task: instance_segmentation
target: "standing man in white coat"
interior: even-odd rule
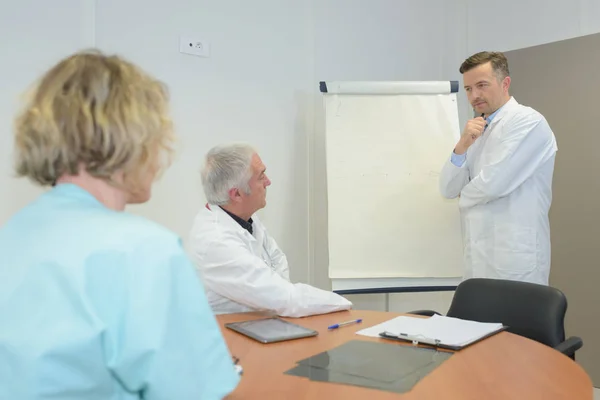
[[[190,238],[191,252],[201,279],[205,286],[208,299],[213,311],[217,314],[264,310],[288,317],[300,317],[350,309],[353,304],[342,296],[301,283],[292,284],[289,279],[288,261],[286,257],[254,213],[266,206],[266,189],[271,183],[265,172],[265,167],[260,157],[252,147],[241,144],[216,146],[208,152],[201,175],[203,187],[208,204],[201,210],[195,219]]]
[[[469,102],[478,116],[468,121],[462,135],[442,171],[440,181],[441,194],[449,199],[459,197],[459,207],[462,215],[465,269],[464,279],[475,277],[506,279],[531,282],[548,285],[551,257],[550,230],[548,214],[552,198],[552,180],[557,147],[554,135],[544,117],[532,108],[521,105],[509,94],[510,79],[507,59],[502,53],[490,52],[480,52],[466,59],[460,68]]]

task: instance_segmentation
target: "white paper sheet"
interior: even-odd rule
[[[449,346],[464,346],[473,342],[502,328],[502,323],[484,323],[443,316],[435,315],[429,318],[419,318],[404,316],[400,316],[380,324],[356,332],[356,334],[373,337],[380,337],[379,334],[383,332],[388,332],[398,335],[406,335],[424,343],[428,343],[432,344],[436,341]]]
[[[426,95],[412,94],[386,95],[325,95],[328,199],[329,276],[333,279],[376,278],[442,278],[461,277],[463,271],[461,225],[457,201],[443,198],[439,191],[439,173],[460,136],[455,94]]]

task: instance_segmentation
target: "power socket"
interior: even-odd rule
[[[180,39],[180,52],[186,54],[193,55],[201,57],[210,57],[210,50],[209,45],[207,41],[189,36],[181,36]]]

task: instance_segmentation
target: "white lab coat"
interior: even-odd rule
[[[300,317],[350,309],[353,304],[343,297],[332,292],[319,289],[309,285],[300,283],[292,284],[289,280],[289,274],[287,258],[275,241],[267,232],[257,216],[253,216],[253,233],[252,235],[218,206],[210,205],[202,209],[195,219],[190,237],[191,255],[196,265],[200,277],[205,286],[207,296],[212,309],[216,314],[233,313],[260,310],[272,311],[281,316],[290,317]]]
[[[440,192],[449,199],[460,196],[459,203],[462,221],[465,269],[464,278],[478,277],[517,280],[547,285],[551,261],[550,232],[548,214],[552,198],[552,181],[557,144],[553,133],[544,117],[532,108],[520,105],[513,97],[500,109],[482,135],[468,150],[465,163],[460,167],[455,166],[449,159],[443,168],[440,179]]]

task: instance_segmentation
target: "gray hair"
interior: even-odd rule
[[[214,147],[207,153],[204,166],[201,172],[201,177],[203,188],[207,202],[211,204],[222,206],[228,204],[230,199],[229,194],[230,189],[236,188],[250,195],[249,181],[252,175],[251,164],[253,156],[256,152],[254,148],[246,144],[240,143],[232,143]]]

